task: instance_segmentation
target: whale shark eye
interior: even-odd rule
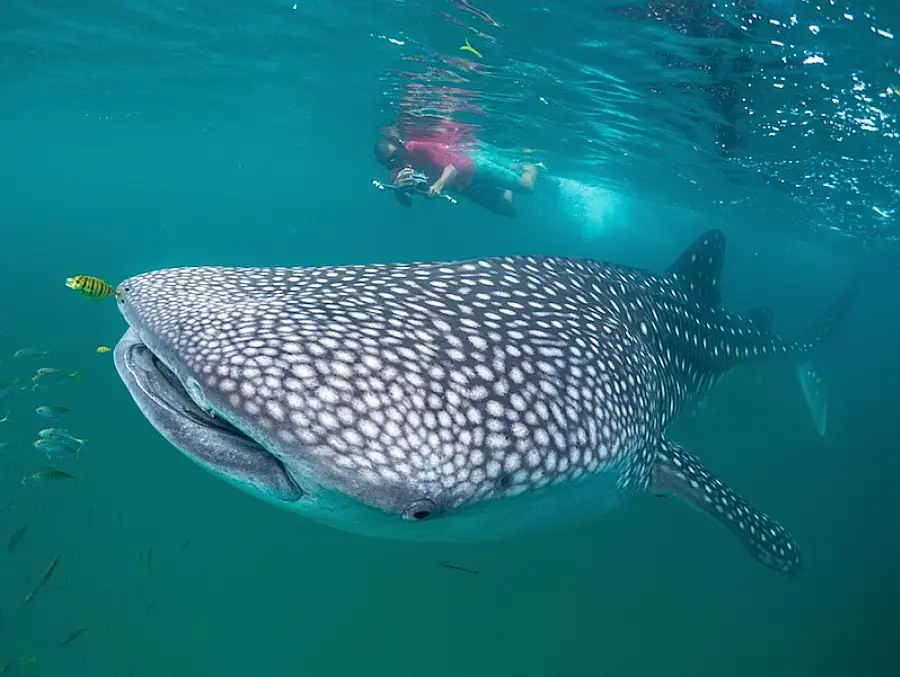
[[[403,519],[408,521],[417,522],[423,521],[428,519],[432,516],[436,509],[435,503],[429,499],[420,499],[412,503],[405,508],[402,513]]]

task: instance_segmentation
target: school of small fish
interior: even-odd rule
[[[78,475],[74,467],[85,450],[88,440],[76,434],[70,427],[76,420],[75,396],[81,375],[79,371],[52,366],[53,362],[51,351],[43,348],[27,346],[14,351],[10,360],[0,360],[0,462],[5,467],[32,466],[21,479],[21,485],[38,487],[62,481],[78,482]],[[98,278],[78,276],[66,279],[66,286],[90,298],[117,297],[116,290]],[[32,587],[22,600],[23,606],[32,604],[39,593],[46,592],[48,584],[60,565],[61,553],[57,552],[38,577],[32,576]],[[20,557],[18,550],[24,546],[27,551],[35,527],[19,523],[6,542],[6,557]],[[37,662],[36,656],[0,656],[0,675],[19,674],[26,665]],[[0,496],[0,514],[7,523],[17,518],[16,502]],[[77,627],[56,641],[64,647],[78,640],[89,628]],[[13,432],[33,426],[35,436],[30,446]],[[5,609],[0,608],[0,637],[6,629]],[[92,348],[97,355],[112,352],[107,345]]]
[[[11,364],[21,371],[31,371],[30,378],[21,374],[10,380],[0,380],[0,405],[5,413],[0,418],[0,458],[12,458],[22,445],[19,440],[6,438],[7,430],[22,428],[21,424],[36,425],[40,419],[56,419],[71,413],[73,408],[54,403],[42,403],[46,396],[66,392],[63,384],[76,384],[79,379],[79,372],[47,366],[34,368],[33,363],[38,359],[50,362],[50,352],[42,349],[27,347],[14,351]],[[37,431],[33,446],[37,454],[20,453],[13,458],[18,463],[39,463],[38,467],[20,481],[25,485],[36,485],[61,480],[76,480],[76,475],[60,466],[77,459],[88,440],[75,436],[66,428],[42,427]],[[60,560],[58,552],[44,570],[37,582],[23,599],[23,605],[29,605],[53,577]],[[17,656],[0,661],[0,675],[17,674],[23,666],[37,662],[36,656]],[[22,524],[12,534],[7,543],[6,549],[8,556],[13,556],[28,539],[29,524]],[[79,637],[87,629],[77,628],[60,641],[60,645],[65,646]],[[13,501],[9,501],[0,508],[0,513],[12,513]],[[6,629],[0,609],[0,634]],[[34,417],[28,417],[27,411],[33,407]],[[0,368],[0,377],[5,377],[4,370]]]
[[[10,381],[0,380],[0,407],[4,412],[0,420],[5,428],[13,428],[9,425],[14,405],[20,410],[27,397],[34,402],[33,412],[36,417],[53,421],[70,417],[74,407],[61,404],[56,401],[66,389],[61,387],[65,384],[78,384],[80,372],[49,366],[30,368],[30,378],[20,375]],[[87,441],[62,427],[42,427],[38,431],[32,443],[33,449],[40,453],[33,457],[43,462],[42,466],[22,478],[22,484],[34,484],[66,479],[77,479],[74,474],[61,466],[78,459]],[[49,361],[50,351],[26,346],[13,353],[14,362],[23,365],[24,369],[31,367],[30,363],[39,359]],[[9,455],[19,444],[19,440],[6,438],[4,429],[0,427],[0,453]]]
[[[76,432],[78,415],[76,403],[81,375],[79,371],[53,366],[52,352],[41,348],[25,347],[14,351],[10,360],[0,359],[0,467],[3,471],[20,466],[31,466],[21,479],[26,495],[40,497],[43,490],[55,494],[48,485],[63,483],[76,487],[80,474],[75,470],[83,452],[88,453],[88,439]],[[36,563],[30,563],[29,553],[40,541],[39,527],[27,517],[21,499],[10,500],[7,495],[0,494],[0,527],[9,526],[9,531],[0,547],[0,557],[13,558],[30,568],[29,584],[19,602],[24,609],[40,604],[44,598],[68,583],[57,580],[64,569],[67,555],[58,550],[42,555]],[[0,602],[0,675],[29,674],[39,657],[33,655],[8,653],[12,647],[4,643],[4,634],[15,618],[15,605],[9,605],[4,597]],[[96,631],[83,626],[72,626],[68,632],[51,639],[59,651],[70,651],[69,645],[82,642],[86,633],[90,636]],[[123,598],[140,603],[149,614],[155,605],[144,597],[143,588],[139,584],[123,593]],[[148,570],[154,567],[154,548],[144,548],[140,554],[140,564]],[[13,436],[12,430],[34,429],[34,437],[30,444]],[[102,345],[88,348],[97,354],[109,353],[111,348]],[[86,526],[93,527],[95,508],[91,505]],[[9,572],[9,563],[0,560],[0,571]],[[183,552],[191,542],[184,539],[180,548]],[[119,511],[118,525],[123,526],[123,514]],[[97,290],[102,287],[89,285],[85,288]]]

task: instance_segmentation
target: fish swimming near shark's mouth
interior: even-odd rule
[[[631,497],[648,491],[675,494],[725,525],[764,565],[793,575],[801,570],[801,554],[788,532],[717,479],[691,453],[666,438],[666,429],[684,404],[709,390],[729,369],[748,362],[779,358],[795,366],[819,433],[824,434],[827,416],[819,363],[820,350],[850,301],[844,293],[810,341],[788,342],[771,331],[771,313],[761,308],[739,316],[723,310],[718,290],[725,244],[721,231],[710,231],[695,241],[663,275],[590,260],[547,257],[511,257],[455,262],[300,268],[199,267],[164,269],[139,275],[122,282],[119,307],[130,326],[114,351],[117,370],[145,417],[173,445],[210,472],[263,499],[340,528],[368,535],[426,540],[470,541],[494,539],[597,517]]]

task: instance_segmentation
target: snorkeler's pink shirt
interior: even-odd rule
[[[447,146],[441,143],[424,141],[410,141],[405,143],[410,165],[414,169],[425,173],[433,183],[439,178],[445,167],[452,164],[457,169],[457,174],[447,187],[457,190],[463,190],[470,185],[474,176],[474,164],[468,155],[454,152]]]

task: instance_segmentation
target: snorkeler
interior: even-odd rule
[[[448,188],[491,211],[509,217],[516,215],[513,199],[514,194],[529,193],[533,191],[537,175],[537,167],[532,164],[523,164],[519,173],[501,163],[493,155],[483,151],[462,152],[453,150],[445,144],[429,141],[410,141],[405,143],[394,137],[385,136],[375,145],[374,152],[379,162],[391,171],[391,183],[398,189],[410,188],[415,182],[414,172],[423,172],[431,183],[427,190],[428,197],[435,198]],[[412,200],[408,190],[396,190],[395,194],[403,206],[411,206]]]

